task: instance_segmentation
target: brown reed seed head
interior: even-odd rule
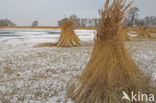
[[[74,21],[71,19],[64,19],[61,24],[61,29],[65,29],[65,30],[69,28],[75,29],[74,28]]]
[[[119,32],[119,28],[121,24],[122,19],[125,17],[125,13],[129,10],[128,9],[132,3],[133,2],[129,3],[125,8],[125,4],[126,0],[114,0],[114,1],[109,7],[109,4],[110,0],[106,0],[106,2],[104,8],[105,9],[102,9],[99,11],[101,18],[99,26],[97,30],[97,39],[106,39],[111,36],[114,36],[119,35],[118,30]]]

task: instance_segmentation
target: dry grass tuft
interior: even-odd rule
[[[68,97],[72,97],[73,96],[73,92],[75,89],[75,84],[71,84],[73,85],[67,86],[67,90],[66,93]]]
[[[48,43],[41,43],[33,47],[47,47],[56,46],[58,44],[56,43],[46,42]]]
[[[144,93],[152,93],[151,88],[150,82],[150,77],[145,75],[141,70],[139,70],[137,66],[128,53],[125,47],[124,48],[124,44],[121,34],[120,36],[120,31],[121,21],[125,15],[130,9],[128,11],[128,9],[132,3],[133,2],[129,3],[126,7],[125,4],[126,0],[114,0],[114,1],[110,6],[109,4],[110,0],[106,0],[105,6],[104,9],[100,10],[101,19],[97,31],[94,47],[91,58],[87,66],[84,70],[78,82],[75,87],[72,98],[78,103],[125,103],[125,101],[121,101],[122,96],[123,96],[122,92],[124,91],[129,94],[130,94],[131,91]],[[140,102],[134,102],[137,103],[142,103]]]

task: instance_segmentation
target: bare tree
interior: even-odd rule
[[[0,26],[15,26],[17,25],[10,20],[6,19],[2,19],[1,21],[0,19]]]
[[[138,12],[139,10],[140,9],[136,8],[135,9],[128,13],[127,21],[127,25],[130,26],[134,26],[134,23],[138,16]]]
[[[8,25],[4,20],[0,20],[0,26],[8,26]]]
[[[40,26],[39,25],[39,24],[37,20],[35,20],[34,22],[33,20],[32,27]]]

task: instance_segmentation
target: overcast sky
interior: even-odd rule
[[[9,19],[13,21],[15,23],[20,26],[30,26],[34,20],[38,20],[39,21],[39,25],[46,26],[52,26],[57,25],[57,21],[62,18],[65,17],[67,17],[72,14],[76,14],[79,17],[88,17],[86,18],[98,17],[98,9],[102,8],[104,4],[105,0],[0,0],[0,19]],[[156,0],[133,0],[135,1],[134,4],[135,5],[140,9],[140,12],[139,13],[141,18],[142,18],[146,16],[156,16]],[[129,1],[131,0],[127,0]]]

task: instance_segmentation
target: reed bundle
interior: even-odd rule
[[[91,56],[90,60],[87,66],[84,70],[77,83],[76,83],[72,98],[77,102],[75,103],[128,103],[125,101],[121,101],[122,96],[123,96],[122,92],[124,91],[130,95],[130,92],[133,91],[136,93],[139,92],[148,93],[152,92],[150,90],[151,85],[150,84],[150,80],[149,76],[147,76],[140,70],[139,70],[137,66],[128,53],[125,47],[124,48],[124,43],[122,38],[120,34],[120,31],[121,21],[126,13],[132,9],[128,9],[132,3],[132,2],[125,6],[126,0],[114,0],[112,4],[110,6],[109,4],[110,0],[106,0],[104,8],[99,11],[101,17],[99,27],[98,25],[96,37],[94,45],[94,49]],[[142,103],[140,102],[133,102],[136,103]]]
[[[41,43],[33,47],[48,47],[52,46],[65,47],[71,47],[80,46],[80,40],[76,34],[75,35],[74,28],[74,20],[72,19],[64,19],[62,22],[61,27],[61,31],[59,41],[58,41],[54,43],[49,42],[45,43]]]
[[[61,32],[59,40],[57,44],[57,46],[65,47],[80,46],[80,40],[76,34],[75,35],[74,28],[74,21],[71,19],[66,19],[62,21],[61,28]]]

